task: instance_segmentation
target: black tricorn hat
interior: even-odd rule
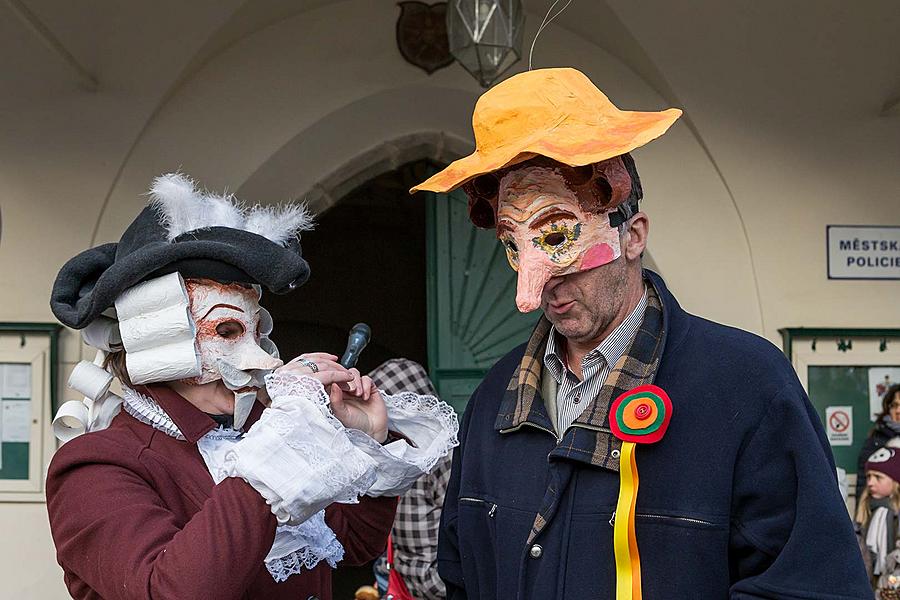
[[[182,174],[168,174],[155,179],[150,192],[151,201],[124,233],[118,243],[109,243],[84,251],[67,262],[56,277],[51,296],[51,309],[60,322],[77,330],[85,327],[113,304],[122,292],[141,281],[177,271],[185,278],[208,278],[227,283],[258,284],[277,294],[287,293],[305,283],[309,276],[309,267],[301,254],[298,232],[312,228],[312,217],[303,205],[292,204],[279,207],[254,207],[247,209],[232,196],[216,195],[198,191],[191,180]]]

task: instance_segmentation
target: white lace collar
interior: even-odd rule
[[[123,408],[130,415],[136,419],[179,440],[186,441],[185,437],[171,418],[153,398],[146,396],[130,388],[123,386]]]

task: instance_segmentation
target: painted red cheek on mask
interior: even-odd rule
[[[615,259],[615,254],[611,246],[605,242],[601,242],[591,247],[585,252],[580,269],[582,271],[594,268],[608,263]]]

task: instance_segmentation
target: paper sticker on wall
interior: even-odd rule
[[[882,410],[882,399],[887,390],[893,385],[900,384],[900,367],[896,366],[880,366],[869,368],[869,385],[868,389],[870,404],[870,419],[874,422],[879,414]]]
[[[825,422],[827,435],[829,442],[832,446],[851,446],[853,439],[853,425],[852,420],[853,410],[853,406],[828,406],[825,412]]]
[[[2,390],[0,390],[0,397],[7,398],[18,398],[29,399],[31,395],[31,364],[7,363],[0,366],[2,373]]]

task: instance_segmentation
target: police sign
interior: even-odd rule
[[[900,279],[900,226],[860,226],[828,225],[826,231],[828,254],[828,279]]]

